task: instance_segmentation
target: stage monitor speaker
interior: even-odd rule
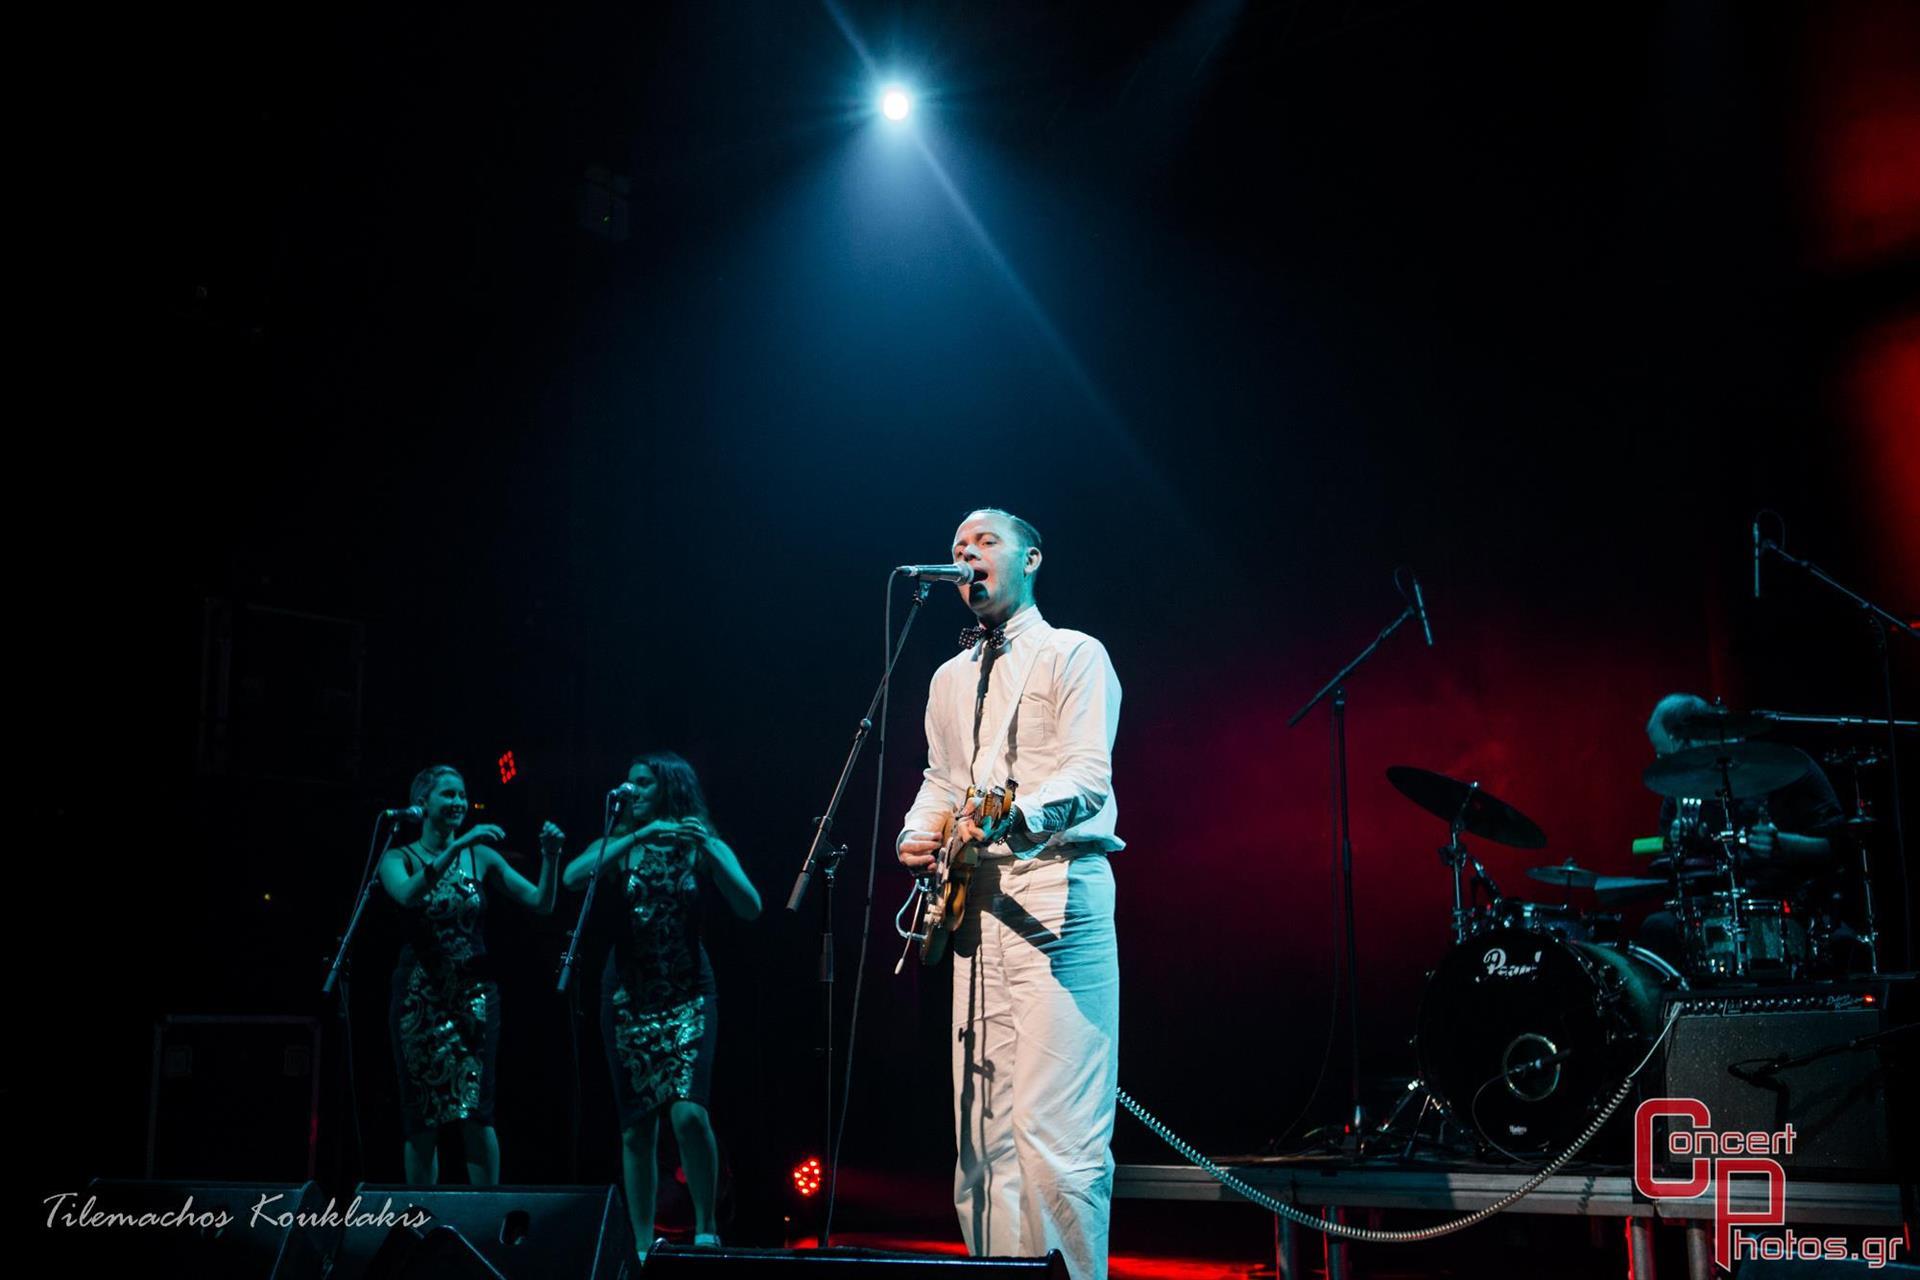
[[[362,1184],[356,1192],[359,1214],[396,1216],[407,1220],[394,1226],[346,1227],[330,1280],[463,1280],[492,1273],[513,1280],[634,1280],[638,1267],[623,1196],[612,1186],[420,1187]],[[476,1257],[489,1271],[475,1270]]]
[[[340,1227],[319,1224],[328,1202],[316,1183],[264,1183],[95,1179],[82,1191],[49,1207],[53,1221],[43,1220],[41,1257],[50,1270],[81,1276],[191,1276],[207,1280],[321,1280]],[[308,1215],[314,1224],[302,1225],[286,1215]]]
[[[943,1254],[911,1254],[847,1248],[817,1250],[762,1250],[739,1248],[699,1248],[682,1245],[662,1245],[650,1251],[645,1270],[646,1280],[759,1280],[838,1280],[842,1277],[871,1277],[876,1280],[1067,1280],[1068,1271],[1058,1250],[1038,1258],[1002,1257],[967,1258]]]
[[[1795,1134],[1792,1152],[1778,1157],[1789,1178],[1802,1173],[1841,1178],[1884,1178],[1913,1163],[1912,1147],[1895,1138],[1912,1119],[1906,1100],[1888,1087],[1890,1080],[1907,1078],[1915,1058],[1912,1034],[1887,1034],[1913,1015],[1910,1007],[1889,1014],[1889,1003],[1912,1005],[1901,983],[1879,982],[1848,987],[1752,988],[1674,993],[1668,1000],[1669,1014],[1678,1014],[1666,1049],[1664,1096],[1697,1099],[1708,1106],[1712,1130],[1778,1133],[1790,1124]],[[1667,1177],[1682,1172],[1687,1159],[1667,1152],[1663,1125],[1655,1126]]]

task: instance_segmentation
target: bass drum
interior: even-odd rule
[[[1499,1151],[1526,1158],[1555,1155],[1577,1138],[1644,1054],[1659,1028],[1662,990],[1685,986],[1677,970],[1649,951],[1568,941],[1515,928],[1483,933],[1454,946],[1433,973],[1420,1008],[1415,1049],[1423,1078],[1460,1124],[1470,1126]]]

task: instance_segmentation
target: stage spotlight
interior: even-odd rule
[[[890,85],[883,90],[880,101],[881,112],[887,119],[897,122],[905,120],[912,109],[912,99],[905,89],[897,85]]]

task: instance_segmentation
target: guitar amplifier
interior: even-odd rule
[[[1777,987],[1743,986],[1671,993],[1664,1013],[1675,1020],[1667,1041],[1662,1089],[1666,1097],[1697,1099],[1710,1110],[1709,1130],[1778,1133],[1793,1126],[1793,1150],[1775,1155],[1788,1176],[1883,1179],[1914,1166],[1912,1090],[1889,1087],[1895,1081],[1909,1081],[1920,1058],[1913,1043],[1914,981],[1880,979]],[[1661,1176],[1683,1176],[1688,1158],[1671,1155],[1656,1124]]]

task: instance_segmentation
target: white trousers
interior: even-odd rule
[[[954,1196],[965,1243],[972,1254],[1037,1256],[1059,1248],[1074,1280],[1105,1280],[1114,1163],[1109,1146],[1115,1121],[1119,996],[1112,871],[1106,855],[984,861],[973,878],[973,909],[953,940],[953,1075],[958,1155]]]

